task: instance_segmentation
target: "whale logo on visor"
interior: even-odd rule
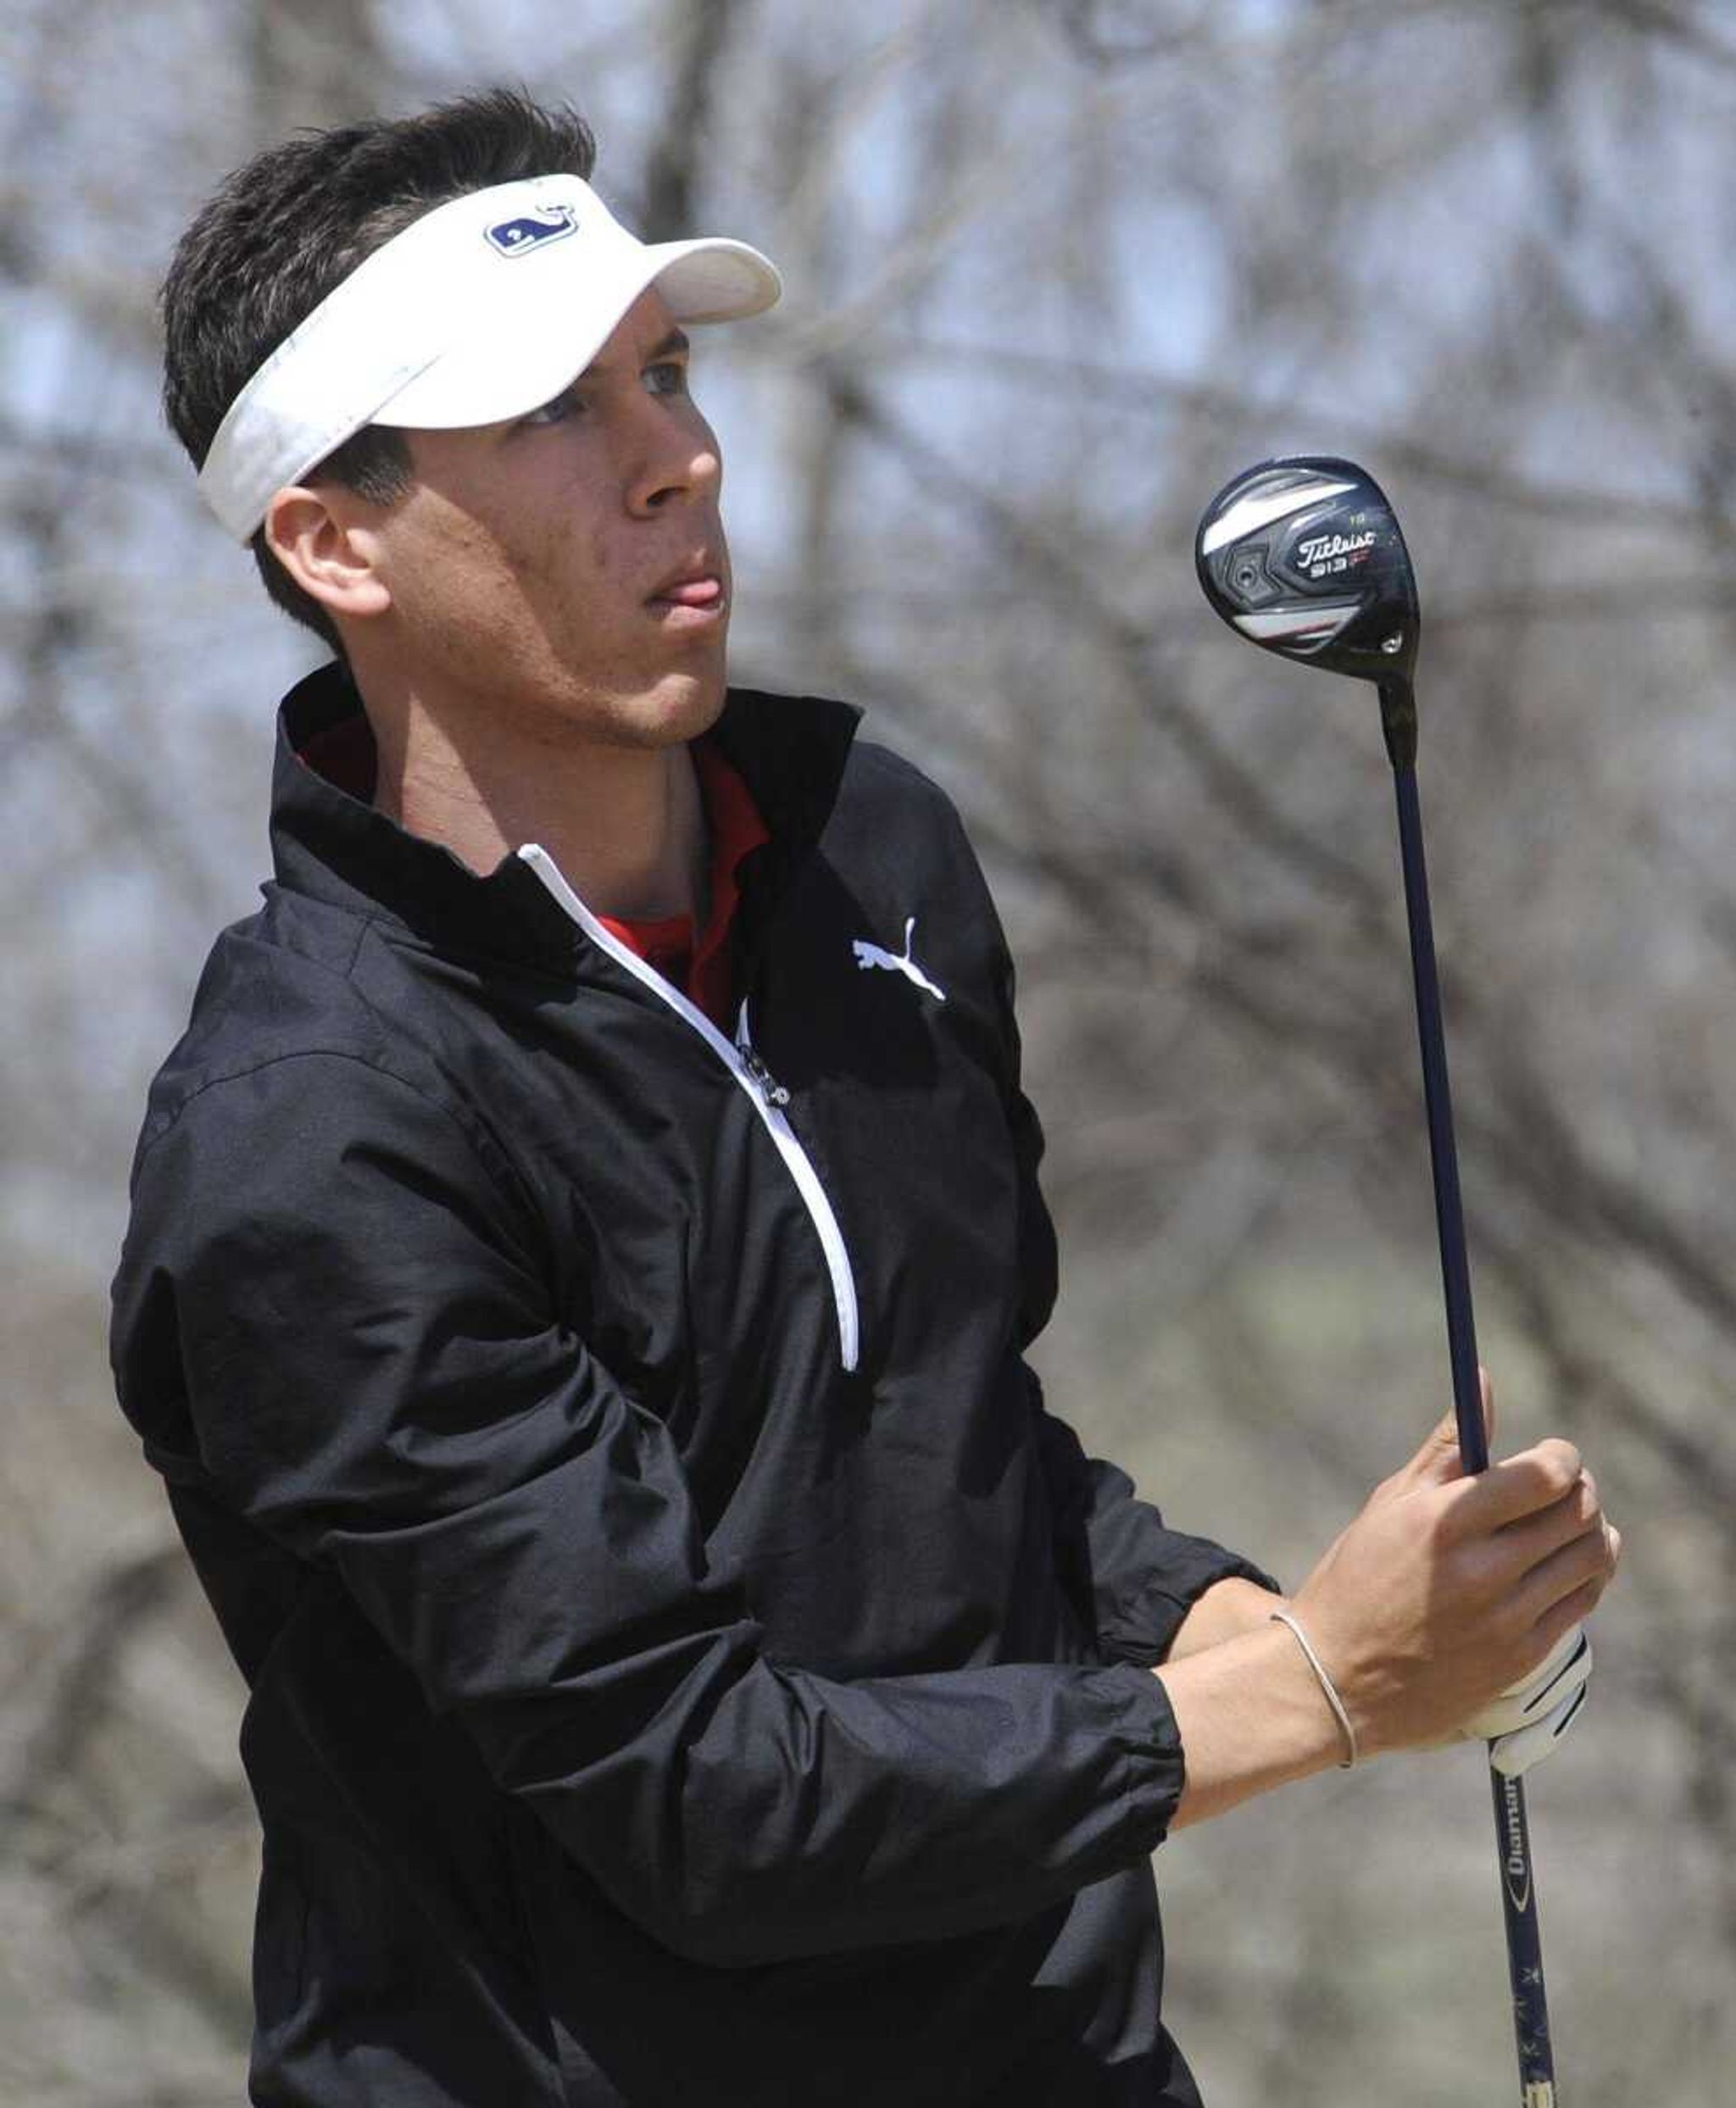
[[[495,223],[485,229],[485,238],[495,250],[504,256],[517,256],[576,232],[577,223],[573,208],[564,204],[541,208],[533,212]]]

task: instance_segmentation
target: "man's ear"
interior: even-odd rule
[[[361,620],[384,613],[392,602],[389,590],[380,573],[378,537],[362,514],[363,507],[343,486],[293,485],[281,488],[271,499],[263,525],[266,542],[295,583],[337,619]]]

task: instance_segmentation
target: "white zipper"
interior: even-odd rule
[[[741,1004],[735,1043],[689,999],[605,927],[571,888],[548,854],[538,844],[526,843],[516,851],[554,898],[589,938],[686,1021],[709,1045],[746,1093],[776,1146],[814,1223],[830,1276],[837,1317],[842,1366],[847,1372],[856,1370],[860,1351],[860,1312],[849,1258],[839,1224],[821,1180],[782,1110],[790,1094],[772,1076],[752,1044],[747,1002]]]

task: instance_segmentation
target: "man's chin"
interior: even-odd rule
[[[618,695],[607,710],[598,713],[593,705],[582,713],[585,731],[605,743],[651,751],[689,743],[710,729],[722,712],[727,687],[720,667],[715,673],[694,671],[664,675],[642,692]]]
[[[721,675],[716,676],[684,676],[665,678],[644,699],[643,711],[629,709],[629,720],[644,726],[648,743],[661,745],[688,742],[709,731],[722,712],[726,687]]]

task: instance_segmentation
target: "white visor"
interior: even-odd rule
[[[589,365],[633,303],[654,281],[677,321],[704,324],[760,314],[779,298],[782,280],[768,259],[745,243],[715,237],[646,245],[620,225],[583,180],[555,174],[470,192],[434,209],[365,259],[273,353],[236,396],[219,428],[198,477],[200,493],[227,531],[243,543],[259,529],[275,492],[302,478],[368,423],[431,429],[478,426],[526,414],[551,400]]]

